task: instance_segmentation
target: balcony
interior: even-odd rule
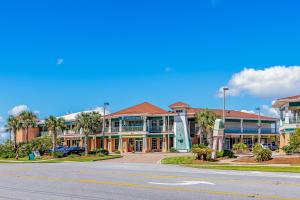
[[[239,127],[226,127],[224,132],[227,133],[241,133],[241,128]]]
[[[119,132],[119,127],[111,127],[111,131],[112,133]]]
[[[148,128],[148,132],[153,133],[161,133],[163,130],[163,126],[151,126],[149,127]]]
[[[243,133],[248,134],[246,133],[251,134],[258,134],[259,130],[258,127],[245,127],[244,126],[243,131],[242,131],[240,127],[226,127],[225,129],[225,133]],[[261,134],[275,134],[277,133],[275,129],[276,128],[272,128],[262,127],[261,130]]]
[[[130,132],[143,131],[143,126],[123,126],[122,129],[122,131],[126,132]]]
[[[79,133],[78,133],[74,130],[65,130],[63,133],[63,135],[68,135],[77,134],[81,134]]]
[[[285,118],[285,122],[283,123],[288,124],[300,124],[300,117],[295,117],[291,116],[293,117],[287,117]]]

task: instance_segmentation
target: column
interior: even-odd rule
[[[162,151],[165,152],[167,152],[167,135],[163,135],[163,147]]]
[[[111,119],[109,119],[108,133],[111,133],[111,125],[112,127]]]
[[[244,131],[243,128],[244,130],[243,125],[243,119],[241,119],[241,133],[245,132]]]
[[[122,132],[122,120],[120,118],[119,123],[119,132]]]
[[[145,115],[143,118],[143,131],[146,132],[147,130],[147,118]]]
[[[163,128],[162,132],[166,132],[166,118],[167,117],[163,116]]]
[[[157,149],[158,151],[161,150],[160,146],[160,142],[161,138],[159,136],[157,139]]]
[[[109,136],[108,141],[108,151],[111,152],[112,152],[112,140],[111,136]]]
[[[121,135],[119,138],[119,144],[118,149],[122,154],[123,152],[123,147],[122,149],[123,145],[123,140],[122,142],[123,139]]]
[[[143,137],[143,152],[146,153],[148,148],[147,143],[147,138],[145,134]]]

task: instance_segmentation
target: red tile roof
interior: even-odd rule
[[[259,116],[256,114],[249,113],[233,110],[225,110],[225,116],[230,118],[234,118],[251,119],[258,119]],[[187,111],[189,115],[193,115],[197,113],[198,112],[205,110],[204,108],[191,108]],[[217,115],[221,117],[223,116],[223,110],[221,109],[207,109],[211,111],[212,111]],[[277,120],[277,119],[272,117],[266,116],[262,116],[262,114],[260,118],[263,120]]]
[[[279,100],[285,100],[292,99],[296,99],[300,98],[300,95],[294,95],[296,96],[291,96],[278,99]]]
[[[159,115],[170,114],[169,112],[165,110],[147,102],[145,102],[140,104],[124,109],[114,113],[111,113],[108,117],[118,116],[127,115],[142,115],[146,114],[153,115]]]
[[[189,105],[183,102],[177,102],[173,104],[172,103],[169,107],[172,109],[173,108],[186,108],[191,107]]]

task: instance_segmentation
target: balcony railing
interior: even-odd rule
[[[143,126],[123,126],[122,129],[122,131],[127,132],[139,131],[143,131]]]
[[[153,133],[161,133],[163,130],[163,126],[151,126],[149,127],[148,128],[148,132]]]
[[[285,123],[288,124],[300,124],[300,117],[289,117],[285,118]]]
[[[115,133],[113,132],[119,132],[119,127],[111,127],[111,132]]]
[[[242,132],[241,128],[237,127],[236,128],[234,127],[226,127],[225,129],[225,133],[248,133],[255,134],[259,132],[259,131],[258,127],[244,127]],[[275,134],[276,132],[275,128],[268,128],[262,127],[261,130],[261,134],[271,134],[269,133]]]

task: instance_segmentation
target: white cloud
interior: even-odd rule
[[[4,126],[0,126],[0,132],[5,132],[5,127]]]
[[[28,111],[29,109],[30,108],[26,105],[18,105],[14,107],[8,112],[10,115],[14,115],[15,116],[19,114],[24,111]]]
[[[277,98],[282,97],[299,94],[300,92],[300,66],[273,66],[260,70],[256,70],[252,68],[246,68],[242,71],[234,74],[227,84],[230,89],[229,91],[229,95],[236,96],[243,94],[248,94],[254,96],[268,98]],[[220,88],[218,97],[222,95],[222,88]]]
[[[3,117],[1,115],[0,117],[0,122],[4,121],[3,120]]]
[[[262,105],[262,112],[266,115],[274,117],[279,117],[279,114],[278,110],[267,105]]]
[[[241,110],[241,112],[249,113],[254,114],[256,114],[255,111],[251,110]]]
[[[56,64],[59,65],[63,64],[64,60],[63,58],[58,58]]]
[[[163,70],[165,70],[165,72],[169,72],[173,69],[171,67],[167,67]]]

